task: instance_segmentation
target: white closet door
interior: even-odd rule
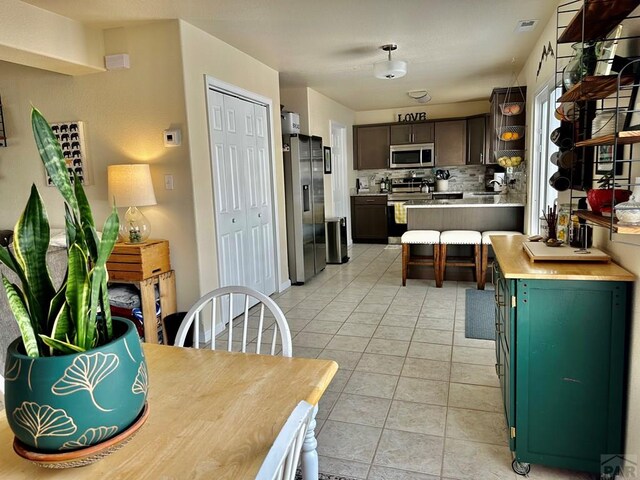
[[[250,159],[248,165],[251,172],[250,176],[254,184],[251,190],[255,193],[251,197],[248,219],[248,223],[257,227],[261,233],[257,237],[261,243],[260,248],[256,249],[260,256],[259,258],[262,272],[262,292],[268,296],[276,291],[275,254],[274,240],[275,228],[273,217],[272,196],[272,174],[270,164],[270,148],[268,132],[267,107],[260,105],[254,105],[255,125],[255,138],[256,142],[255,157]]]
[[[243,136],[239,131],[239,120],[242,121],[242,113],[238,114],[238,107],[242,107],[242,101],[213,91],[213,103],[210,114],[210,125],[213,148],[215,205],[217,221],[217,233],[219,256],[220,286],[235,285],[246,285],[246,227],[245,185],[246,171],[244,158]]]
[[[213,155],[214,196],[217,224],[218,252],[220,271],[220,286],[243,285],[269,295],[276,291],[277,281],[275,266],[275,230],[272,201],[273,192],[267,107],[211,90],[209,98],[211,143]]]

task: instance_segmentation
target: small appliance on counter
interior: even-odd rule
[[[365,193],[369,193],[371,192],[370,183],[369,177],[363,176],[356,178],[356,193],[360,194]]]
[[[283,111],[281,113],[281,119],[282,133],[283,135],[296,134],[300,134],[300,119],[299,114],[293,112]]]

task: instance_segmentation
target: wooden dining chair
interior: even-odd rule
[[[238,350],[244,353],[263,353],[276,354],[280,345],[282,356],[292,357],[292,344],[290,331],[284,314],[278,305],[269,297],[255,290],[242,286],[227,286],[211,291],[199,299],[186,314],[176,334],[175,345],[183,347],[191,325],[195,322],[193,334],[193,348],[200,348],[200,325],[209,324],[211,333],[210,349],[216,350],[215,326],[227,319],[226,332],[220,342],[225,343],[228,351]],[[234,305],[241,305],[243,309],[240,315],[234,309]],[[262,348],[265,343],[267,348]]]
[[[295,408],[280,431],[268,453],[256,477],[256,480],[294,480],[296,475],[296,471],[301,452],[308,426],[311,420],[313,410],[313,406],[305,401],[301,401]]]

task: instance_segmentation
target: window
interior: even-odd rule
[[[552,143],[549,137],[551,131],[560,126],[560,122],[555,116],[556,100],[561,93],[561,88],[556,87],[552,77],[536,94],[534,105],[534,138],[532,155],[531,182],[532,193],[531,197],[531,209],[528,230],[530,234],[539,234],[539,218],[543,210],[548,206],[553,205],[557,198],[557,191],[550,186],[548,182],[549,177],[555,172],[556,168],[550,161],[551,155],[557,151],[558,147]]]

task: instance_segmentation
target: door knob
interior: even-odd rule
[[[236,223],[236,219],[234,218],[232,218],[232,223]]]
[[[258,218],[261,218],[262,216],[262,214],[260,213],[258,213]]]

